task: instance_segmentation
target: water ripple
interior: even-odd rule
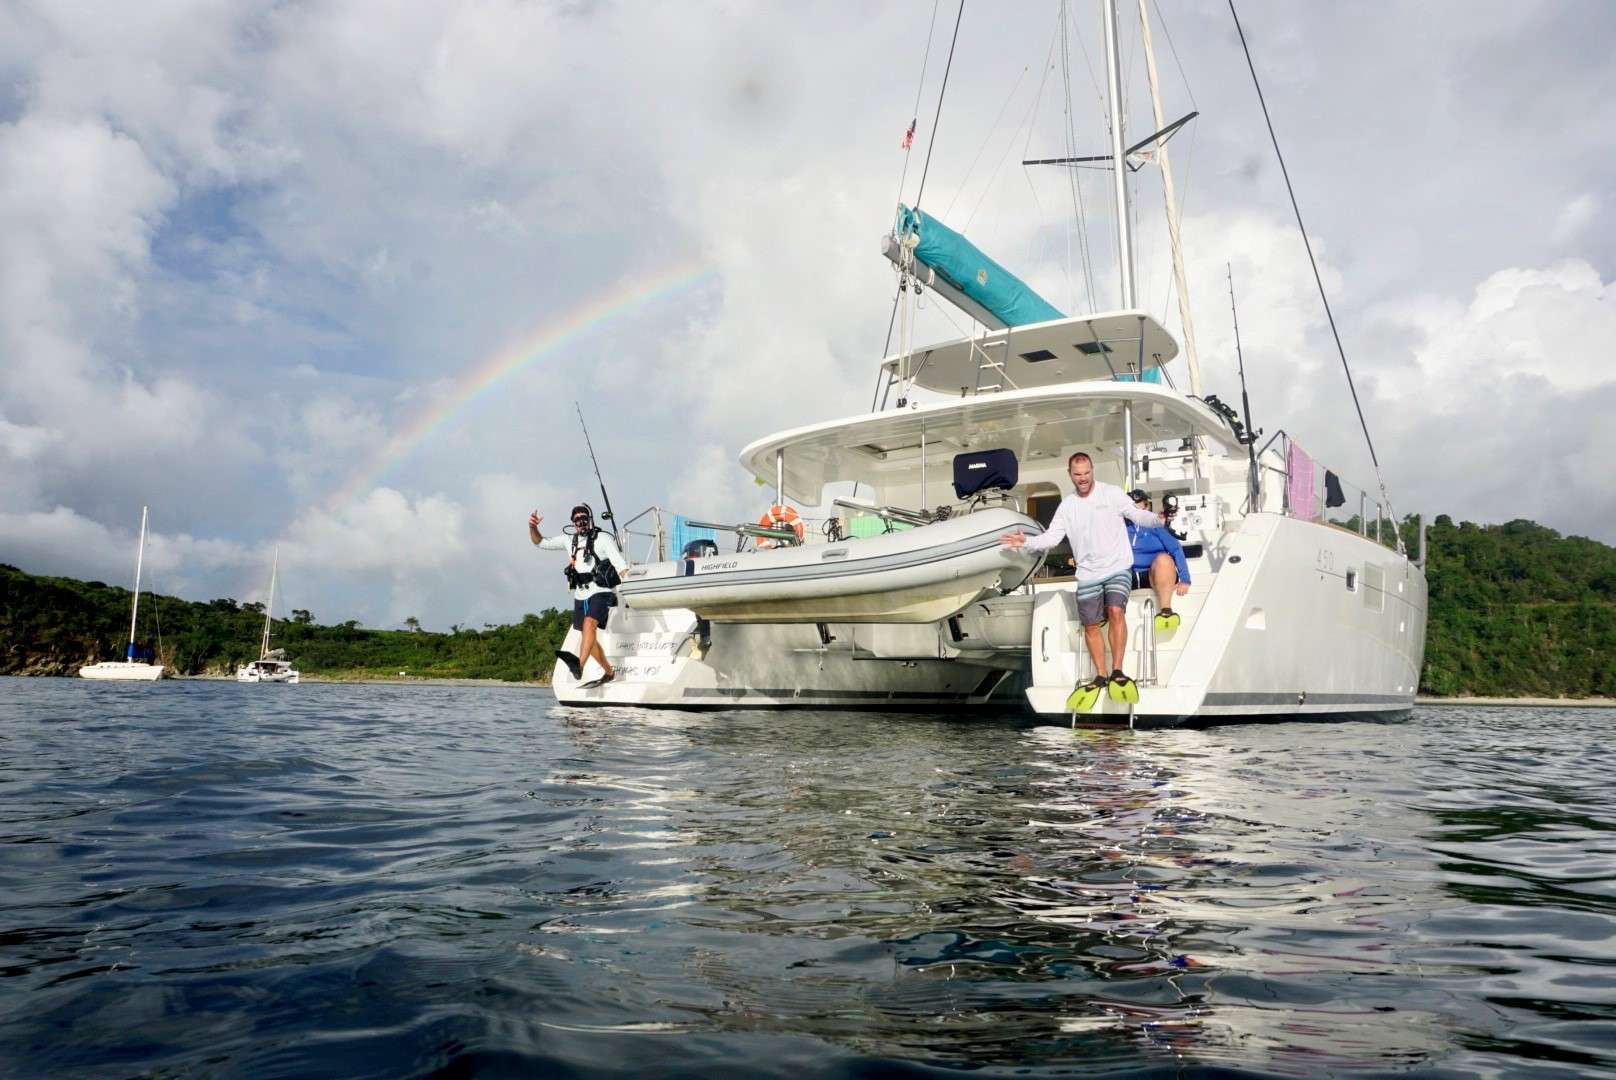
[[[1129,735],[993,720],[827,713],[675,714],[558,708],[546,693],[505,688],[175,685],[143,687],[0,679],[0,1059],[12,1074],[363,1076],[488,1073],[621,1076],[1173,1073],[1197,1067],[1258,1075],[1407,1071],[1442,1075],[1616,1072],[1616,821],[1598,715],[1572,710],[1426,709],[1404,722],[1249,726]]]

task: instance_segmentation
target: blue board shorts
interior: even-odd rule
[[[593,618],[600,629],[605,629],[608,623],[609,611],[616,601],[615,594],[608,592],[598,592],[589,596],[587,600],[574,600],[571,628],[582,631],[585,617]]]
[[[1126,607],[1133,582],[1133,573],[1130,567],[1108,577],[1090,582],[1079,582],[1077,590],[1077,604],[1079,620],[1084,626],[1095,626],[1107,621],[1106,610],[1111,607]]]

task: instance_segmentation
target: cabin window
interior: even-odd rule
[[[1349,592],[1358,592],[1358,571],[1354,568],[1348,568],[1345,573],[1345,579],[1346,587]]]
[[[1057,354],[1047,349],[1038,349],[1030,352],[1020,354],[1023,359],[1029,363],[1036,363],[1043,362],[1057,358]]]

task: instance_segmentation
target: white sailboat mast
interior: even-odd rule
[[[1176,197],[1166,140],[1157,141],[1156,154],[1162,177],[1166,214],[1183,336],[1184,354],[1186,359],[1191,395],[1202,396],[1202,385],[1182,251]],[[1163,131],[1165,126],[1146,0],[1138,0],[1142,41],[1156,130]]]
[[[1102,7],[1104,22],[1112,152],[1121,290],[1121,310],[1132,310],[1135,305],[1133,250],[1129,222],[1126,162],[1122,112],[1120,62],[1116,19],[1115,0],[1103,0]]]
[[[132,607],[131,623],[128,647],[126,651],[126,660],[132,658],[134,651],[139,597],[144,545],[147,527],[148,507],[143,506],[142,513],[142,520],[139,544],[137,551],[137,562],[134,585],[134,601]]]
[[[260,660],[268,655],[271,633],[271,625],[274,595],[278,571],[278,544],[275,549],[272,565],[272,574],[265,611],[266,617],[265,625],[262,637]]]

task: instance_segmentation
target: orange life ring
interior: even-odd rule
[[[765,528],[776,529],[791,528],[795,533],[800,544],[805,537],[805,526],[798,511],[793,507],[776,504],[770,507],[759,519],[759,525]],[[777,542],[766,538],[758,538],[754,545],[759,549],[773,548]]]

